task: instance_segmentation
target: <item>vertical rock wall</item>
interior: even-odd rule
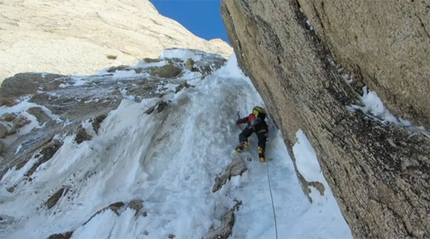
[[[350,42],[356,37],[349,32],[361,31],[353,28],[359,26],[377,32],[376,26],[384,27],[384,22],[390,22],[385,18],[406,17],[406,15],[390,15],[403,12],[393,1],[381,1],[387,4],[364,2],[291,1],[223,0],[221,11],[230,40],[234,47],[240,66],[251,79],[265,101],[271,116],[283,133],[286,143],[290,150],[296,140],[295,135],[298,129],[303,129],[316,151],[325,176],[328,181],[346,219],[356,238],[430,238],[430,197],[428,181],[430,177],[430,141],[425,135],[415,134],[393,125],[383,125],[370,119],[360,112],[349,112],[346,106],[359,103],[359,85],[366,84],[379,93],[393,112],[404,112],[410,119],[428,126],[430,114],[424,91],[428,91],[428,69],[430,58],[425,59],[425,50],[427,38],[413,38],[419,45],[410,43],[396,33],[391,33],[406,42],[393,44],[398,47],[403,46],[403,51],[388,48],[383,50],[381,45],[387,45],[383,32],[378,35],[367,33],[368,38],[374,36],[373,45],[364,41]],[[348,84],[341,77],[332,58],[354,74],[355,84]],[[399,32],[418,21],[404,21],[396,19],[392,24],[407,24],[398,27]],[[397,68],[404,63],[403,72],[410,77],[417,76],[412,80],[395,73]],[[424,35],[429,25],[423,20],[416,32]],[[407,63],[405,59],[412,54],[409,49],[413,46],[418,47],[416,56]],[[423,12],[416,11],[415,19],[429,19],[425,12],[427,8],[423,8]],[[380,54],[368,53],[372,47],[380,49]],[[344,19],[337,19],[331,12],[341,15]],[[359,17],[364,14],[372,14],[373,18]],[[305,22],[310,18],[315,29]],[[363,14],[366,8],[373,10]],[[361,38],[365,35],[355,34]],[[391,63],[397,58],[396,64]],[[388,56],[383,57],[382,52]]]

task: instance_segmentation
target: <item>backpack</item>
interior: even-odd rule
[[[255,106],[252,110],[252,112],[256,118],[258,118],[262,120],[265,120],[266,114],[265,110],[261,107],[259,106]]]

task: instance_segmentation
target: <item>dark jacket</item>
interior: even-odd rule
[[[253,129],[254,132],[258,133],[263,130],[266,132],[268,131],[268,126],[265,121],[264,119],[258,118],[254,116],[255,115],[251,113],[249,116],[239,119],[236,122],[236,124],[247,124],[247,128],[252,129]]]

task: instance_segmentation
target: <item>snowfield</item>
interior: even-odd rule
[[[218,228],[224,214],[236,205],[234,226],[230,238],[277,238],[292,239],[312,238],[343,239],[352,238],[351,232],[343,217],[319,166],[315,153],[306,137],[306,132],[298,131],[294,153],[297,160],[297,168],[308,182],[316,181],[324,185],[323,194],[312,186],[309,197],[303,192],[280,132],[271,120],[267,120],[270,127],[266,153],[266,163],[260,163],[256,152],[257,140],[255,135],[250,137],[250,147],[238,156],[234,151],[241,129],[235,124],[238,110],[241,116],[249,114],[253,106],[259,105],[264,107],[264,103],[249,79],[239,70],[234,53],[224,66],[201,80],[198,73],[189,73],[182,76],[192,87],[164,95],[162,99],[170,103],[164,111],[145,114],[159,99],[151,98],[136,102],[132,96],[123,99],[118,108],[110,112],[101,124],[97,135],[88,121],[83,121],[82,126],[92,136],[91,140],[77,144],[74,140],[74,135],[56,135],[64,143],[51,159],[39,166],[34,173],[31,181],[25,180],[25,172],[34,165],[35,159],[30,159],[24,167],[18,170],[10,169],[0,181],[0,238],[18,239],[25,238],[48,238],[51,234],[73,232],[70,238],[113,238],[198,238],[206,237],[211,227]],[[247,171],[240,176],[233,177],[219,191],[211,192],[215,179],[237,157],[245,163]],[[189,51],[175,49],[162,52],[163,57],[200,60],[201,58]],[[45,202],[61,188],[59,201],[47,209]],[[114,77],[133,77],[134,70]],[[23,102],[19,106],[19,111],[28,108],[32,104]],[[78,76],[76,85],[88,81]],[[0,115],[12,109],[1,107]],[[16,184],[14,193],[5,190]],[[141,201],[141,208],[131,206]],[[116,203],[110,210],[105,208]],[[37,123],[29,126],[37,127]]]

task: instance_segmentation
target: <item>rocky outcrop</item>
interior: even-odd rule
[[[223,216],[221,220],[221,225],[217,228],[211,227],[208,234],[203,238],[208,239],[226,239],[230,237],[232,233],[232,229],[234,225],[235,219],[234,210],[228,210]]]
[[[82,143],[84,141],[88,141],[92,139],[92,136],[89,134],[87,132],[83,127],[78,127],[76,134],[75,141],[78,144]]]
[[[62,142],[57,135],[75,135],[74,141],[77,145],[90,140],[100,132],[104,120],[110,111],[116,109],[124,99],[140,102],[145,99],[156,98],[161,98],[154,106],[149,108],[145,113],[151,114],[154,110],[157,114],[170,107],[170,101],[162,98],[167,95],[179,93],[180,91],[193,86],[186,80],[196,80],[205,78],[204,71],[208,67],[210,73],[220,68],[226,61],[221,55],[211,54],[196,50],[165,49],[165,52],[173,52],[182,51],[195,59],[196,73],[185,68],[186,58],[181,60],[165,57],[141,62],[136,66],[125,66],[112,68],[93,76],[72,76],[38,73],[22,73],[9,78],[4,81],[0,90],[0,106],[4,107],[5,111],[0,117],[0,172],[0,180],[10,168],[20,169],[31,162],[25,172],[26,180],[33,180],[34,174],[42,164],[47,163],[62,146]],[[184,74],[194,74],[194,78],[185,80],[180,78]],[[31,107],[24,111],[17,105],[30,103]],[[124,73],[128,77],[116,77]],[[88,121],[88,125],[82,123]]]
[[[62,142],[61,142],[57,140],[52,140],[51,142],[44,146],[43,147],[38,154],[38,159],[28,171],[25,175],[25,176],[29,176],[28,177],[32,175],[40,165],[46,162],[52,158],[62,145]]]
[[[67,194],[68,190],[67,188],[61,188],[55,193],[47,200],[46,205],[47,209],[50,209],[55,206],[60,199]]]
[[[213,187],[212,192],[215,192],[219,190],[225,185],[227,181],[231,179],[231,177],[237,176],[241,176],[243,173],[247,171],[247,168],[245,164],[240,158],[237,158],[231,162],[224,170],[224,172],[215,178],[215,183]]]
[[[359,104],[362,86],[367,85],[379,94],[390,110],[400,117],[430,128],[430,111],[427,94],[430,89],[428,78],[430,74],[428,51],[430,45],[429,36],[429,4],[424,1],[406,1],[399,4],[390,1],[368,2],[310,1],[279,1],[223,0],[221,10],[230,40],[233,45],[241,68],[251,79],[263,98],[270,114],[282,132],[293,159],[292,147],[296,140],[295,134],[300,128],[305,132],[316,152],[326,178],[353,233],[356,238],[430,238],[430,197],[428,181],[430,177],[430,141],[427,137],[397,126],[374,121],[361,111],[352,112],[347,109],[348,105]],[[352,76],[352,83],[345,82],[345,72]]]
[[[117,202],[110,204],[110,205],[99,210],[88,219],[83,225],[87,224],[90,221],[95,217],[100,214],[108,210],[110,210],[114,212],[117,216],[121,215],[122,211],[119,211],[124,207],[132,209],[136,211],[135,215],[136,217],[141,216],[145,216],[146,212],[144,212],[143,207],[143,201],[138,199],[137,199],[130,201],[127,205],[123,202]],[[68,239],[72,237],[73,231],[68,231],[70,232],[60,233],[51,235],[46,239]],[[55,201],[54,205],[59,200],[61,196],[67,194],[67,189],[65,192],[64,188],[58,191],[49,199],[55,198],[56,201]],[[49,202],[49,200],[48,199],[47,206]],[[50,208],[49,205],[48,208]]]
[[[55,234],[51,235],[46,239],[67,239],[71,238],[71,237],[73,233],[74,232],[65,232],[67,233],[59,234]]]
[[[174,20],[161,16],[149,0],[138,1],[128,0],[117,1],[111,0],[97,0],[89,2],[84,0],[66,1],[49,0],[41,1],[19,0],[0,1],[0,51],[1,55],[0,60],[1,69],[0,76],[0,81],[15,74],[25,72],[55,72],[59,74],[75,74],[82,75],[93,74],[102,69],[115,65],[131,65],[136,63],[144,57],[158,57],[162,50],[170,47],[185,48],[192,48],[220,54],[227,58],[232,52],[232,48],[225,42],[219,39],[207,41],[194,35]]]

